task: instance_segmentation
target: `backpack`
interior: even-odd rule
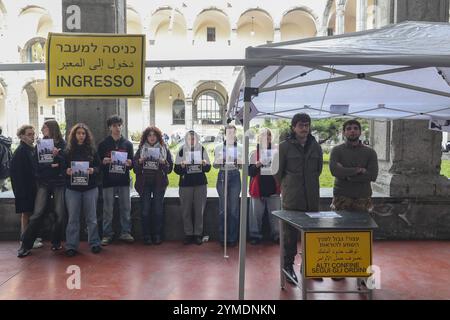
[[[0,179],[5,179],[9,177],[10,175],[11,163],[12,157],[12,153],[11,148],[1,143],[0,144]]]

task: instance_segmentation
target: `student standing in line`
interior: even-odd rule
[[[179,183],[179,192],[182,211],[182,215],[185,237],[184,244],[196,243],[198,245],[202,245],[203,231],[203,218],[207,197],[207,178],[205,173],[210,171],[211,167],[207,151],[200,143],[199,135],[195,131],[191,130],[185,134],[185,143],[178,151],[175,163],[176,163],[174,171],[180,176]]]
[[[145,129],[142,135],[139,147],[134,157],[133,164],[133,168],[136,175],[135,189],[139,193],[141,200],[142,212],[141,216],[143,239],[145,244],[149,245],[153,244],[158,245],[162,243],[164,226],[164,213],[163,202],[166,189],[169,183],[168,179],[168,175],[172,170],[173,166],[173,162],[171,154],[163,139],[161,130],[154,126],[150,126]]]
[[[279,223],[277,218],[270,213],[281,209],[280,186],[271,173],[271,163],[275,153],[272,153],[277,149],[273,148],[272,134],[269,129],[263,128],[260,131],[256,150],[252,152],[250,156],[249,175],[251,178],[249,185],[249,191],[251,198],[251,208],[249,216],[249,226],[250,240],[251,244],[256,245],[261,243],[263,237],[262,232],[262,224],[264,215],[266,208],[269,215],[269,221],[272,241],[276,243],[279,241]]]
[[[215,153],[214,168],[219,169],[219,172],[216,187],[219,197],[219,241],[222,246],[224,245],[225,237],[224,231],[225,227],[224,217],[225,213],[225,201],[227,204],[227,245],[231,247],[236,246],[238,242],[239,219],[241,184],[241,179],[239,169],[242,169],[242,145],[237,143],[236,128],[234,125],[226,125],[224,135],[224,142],[215,146]],[[225,199],[225,183],[226,175],[228,175],[227,188],[227,199]]]
[[[97,153],[94,148],[94,140],[91,132],[87,126],[82,123],[78,123],[71,129],[68,140],[68,145],[65,154],[65,162],[67,166],[66,172],[67,176],[66,185],[66,192],[65,196],[69,218],[66,233],[66,243],[65,247],[67,256],[71,257],[76,255],[79,246],[80,230],[80,219],[81,209],[83,209],[88,230],[88,241],[91,251],[96,254],[101,251],[100,240],[98,229],[96,212],[98,195],[98,181],[97,177],[99,173],[100,161]]]
[[[37,190],[35,174],[36,176],[35,148],[34,150],[35,132],[34,127],[30,125],[22,125],[17,131],[17,136],[20,140],[20,144],[14,152],[11,162],[11,182],[13,191],[15,198],[15,203],[16,213],[21,214],[21,237],[28,225],[30,217],[34,210],[34,204]],[[38,242],[35,247],[42,247],[42,243]]]
[[[64,228],[65,208],[65,200],[64,202],[65,188],[64,159],[62,154],[66,147],[66,143],[62,137],[59,125],[56,120],[46,120],[43,125],[41,131],[44,139],[53,139],[52,159],[47,162],[40,161],[38,153],[40,149],[36,147],[34,160],[37,166],[36,174],[37,184],[37,192],[35,200],[34,211],[28,226],[22,236],[22,244],[18,252],[18,257],[23,257],[29,254],[47,213],[46,209],[48,200],[53,196],[53,200],[55,217],[52,229],[51,249],[54,251],[61,249],[62,232]]]
[[[121,231],[119,239],[129,243],[133,243],[134,239],[131,234],[131,220],[130,215],[131,211],[130,182],[129,168],[132,167],[133,151],[133,146],[131,142],[123,137],[121,133],[123,124],[122,118],[117,115],[113,115],[107,121],[107,125],[110,130],[111,134],[102,141],[98,147],[98,152],[101,162],[103,181],[102,188],[103,200],[103,232],[102,245],[106,246],[112,242],[114,235],[112,225],[115,194],[119,196],[119,208],[121,227]],[[123,155],[125,162],[118,163]]]

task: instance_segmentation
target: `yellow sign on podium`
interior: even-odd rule
[[[46,52],[47,92],[49,97],[86,98],[107,98],[144,97],[145,55],[145,35],[92,34],[83,34],[67,33],[63,34],[49,33]]]
[[[367,272],[367,268],[372,265],[372,231],[337,231],[335,232],[305,232],[304,236],[305,276],[306,278],[319,277],[368,277],[372,275]]]

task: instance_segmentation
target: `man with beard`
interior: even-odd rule
[[[348,120],[343,125],[343,132],[346,142],[333,148],[331,152],[329,165],[331,173],[335,178],[333,193],[333,200],[331,206],[331,210],[342,210],[364,212],[370,212],[372,208],[371,194],[372,196],[371,182],[376,180],[378,173],[377,153],[371,148],[365,145],[360,141],[361,129],[361,124],[356,120]]]

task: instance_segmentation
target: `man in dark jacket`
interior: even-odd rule
[[[133,153],[133,147],[132,143],[123,137],[121,133],[123,122],[121,117],[114,115],[107,120],[107,125],[112,133],[99,144],[98,151],[99,156],[102,163],[101,167],[103,179],[103,232],[102,245],[107,245],[111,243],[114,235],[112,226],[114,202],[115,195],[119,195],[119,207],[121,226],[121,232],[119,239],[129,243],[135,241],[131,234],[131,220],[130,216],[131,210],[130,185],[130,180],[129,169],[132,165]],[[121,162],[121,154],[123,158]]]
[[[311,134],[311,118],[306,113],[300,113],[293,116],[291,123],[291,132],[287,139],[280,144],[279,151],[279,169],[275,177],[281,183],[282,197],[282,208],[285,210],[308,211],[319,211],[320,190],[319,177],[322,171],[323,161],[322,149],[316,140]],[[288,278],[287,281],[293,283],[297,282],[297,278],[293,268],[294,260],[297,253],[298,230],[286,224],[284,236],[284,268],[295,282]]]
[[[12,140],[10,137],[6,137],[2,135],[2,129],[0,126],[0,191],[2,192],[9,191],[6,187],[6,180],[10,175],[10,168],[12,156],[11,148]]]

